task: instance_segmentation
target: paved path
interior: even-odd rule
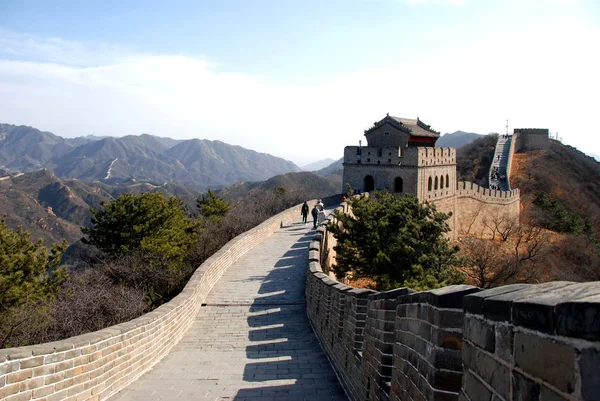
[[[328,361],[310,327],[305,310],[304,286],[308,260],[308,246],[314,232],[309,230],[312,225],[296,224],[278,231],[231,266],[212,290],[193,324],[178,345],[152,369],[135,382],[111,398],[111,401],[198,400],[272,401],[277,400],[347,400]]]

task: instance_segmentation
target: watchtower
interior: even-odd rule
[[[515,150],[517,152],[523,152],[548,149],[549,145],[549,129],[531,128],[514,128]]]
[[[388,189],[393,192],[414,195],[423,200],[437,200],[441,198],[454,196],[456,188],[456,154],[453,148],[433,148],[440,134],[419,119],[411,119],[394,117],[387,114],[383,119],[377,122],[370,128],[364,131],[368,146],[346,146],[344,152],[343,191],[349,185],[353,188],[364,192],[378,189]]]

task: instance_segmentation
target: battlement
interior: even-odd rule
[[[544,135],[548,136],[549,134],[549,129],[535,128],[515,128],[513,132],[516,133],[520,134],[535,135]]]
[[[514,189],[509,191],[495,190],[490,190],[492,189],[482,187],[474,183],[462,181],[457,183],[457,187],[456,196],[459,198],[470,197],[486,203],[508,204],[520,200],[520,193],[519,189]]]
[[[456,165],[456,149],[452,148],[412,147],[401,148],[393,147],[372,147],[346,146],[344,149],[344,164],[370,164],[393,165],[420,166],[419,167],[431,166]]]
[[[344,164],[363,164],[386,165],[394,165],[398,166],[402,160],[402,149],[395,147],[382,147],[384,148],[374,147],[345,146],[344,151]]]
[[[405,153],[407,158],[411,158],[411,160],[415,160],[415,165],[422,167],[429,166],[454,165],[456,164],[456,149],[452,148],[415,147],[417,148],[407,148]],[[416,151],[416,159],[414,154]]]
[[[457,285],[421,292],[400,288],[385,292],[355,288],[337,281],[325,274],[327,262],[335,258],[335,240],[323,223],[310,245],[309,268],[306,291],[307,313],[315,332],[332,363],[351,401],[390,400],[394,401],[417,400],[550,400],[560,401],[595,400],[600,391],[600,383],[596,372],[600,362],[600,283],[551,282],[542,284],[515,284],[486,290],[468,285]],[[344,212],[345,204],[337,210]]]

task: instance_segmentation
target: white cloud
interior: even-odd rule
[[[0,122],[26,124],[67,136],[93,134],[118,136],[145,132],[161,136],[216,139],[291,159],[299,163],[329,157],[341,157],[344,146],[358,143],[365,129],[388,112],[393,115],[420,118],[442,132],[451,132],[459,129],[482,133],[504,130],[504,120],[509,117],[511,127],[546,127],[564,137],[565,141],[586,151],[600,153],[600,135],[589,133],[596,125],[595,98],[600,89],[597,73],[600,69],[600,61],[591,44],[600,42],[599,29],[573,22],[557,24],[549,20],[546,26],[534,25],[522,30],[482,37],[470,44],[455,44],[426,58],[408,60],[401,65],[356,71],[332,77],[326,84],[301,85],[281,84],[263,76],[223,72],[203,58],[177,55],[145,55],[129,54],[92,66],[90,62],[72,65],[62,65],[50,62],[0,60]],[[69,53],[86,54],[88,49],[67,44],[55,54]]]

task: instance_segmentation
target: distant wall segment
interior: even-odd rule
[[[191,324],[210,290],[228,268],[238,259],[277,230],[281,225],[300,220],[300,204],[271,218],[254,228],[234,238],[198,268],[182,292],[171,301],[136,319],[101,330],[60,341],[38,345],[0,350],[0,401],[37,400],[55,401],[60,400],[103,400],[123,388],[157,363],[180,340]]]
[[[487,290],[465,285],[453,286],[422,292],[402,288],[383,293],[352,287],[341,283],[324,273],[328,266],[321,261],[331,260],[333,242],[324,223],[310,245],[310,262],[306,288],[307,314],[320,341],[351,400],[450,401],[492,401],[527,400],[536,401],[599,400],[600,380],[597,370],[600,365],[600,283],[555,282],[537,285],[513,285]]]

